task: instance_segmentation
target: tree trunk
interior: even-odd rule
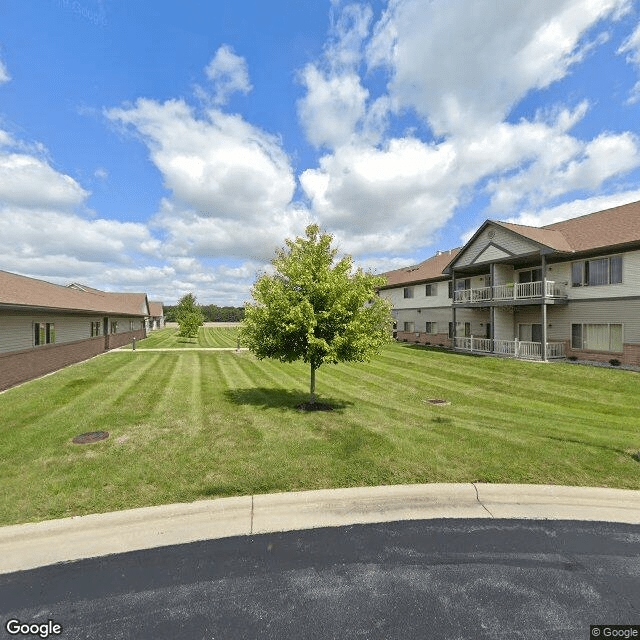
[[[315,376],[316,368],[313,362],[311,364],[310,393],[310,402],[311,404],[315,403],[316,399],[315,392]]]

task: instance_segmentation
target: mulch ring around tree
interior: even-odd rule
[[[333,406],[325,403],[317,402],[304,402],[296,405],[296,409],[300,411],[333,411]]]

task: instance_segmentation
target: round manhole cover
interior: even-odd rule
[[[423,402],[434,405],[448,405],[451,403],[450,402],[443,399],[428,399]]]
[[[88,432],[77,436],[73,438],[72,442],[78,444],[87,444],[97,442],[109,438],[109,433],[105,431],[96,431],[94,432]]]

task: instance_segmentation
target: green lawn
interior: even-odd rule
[[[237,347],[237,343],[239,328],[235,326],[233,327],[200,327],[197,339],[182,338],[178,335],[179,330],[175,328],[166,328],[154,331],[146,339],[136,342],[136,349],[163,348],[196,348],[211,347],[215,348],[228,347]]]
[[[308,372],[306,365],[258,361],[248,352],[113,352],[0,394],[0,487],[0,525],[213,497],[281,491],[386,484],[437,482],[551,483],[640,489],[640,463],[633,457],[640,449],[640,418],[637,410],[640,375],[634,372],[563,364],[532,363],[467,356],[394,343],[369,364],[323,366],[318,373],[317,386],[321,399],[337,406],[333,412],[300,413],[293,407],[307,398]],[[79,433],[108,430],[110,439],[91,445],[73,445],[70,440]],[[452,403],[448,406],[430,406],[423,400],[442,397]]]

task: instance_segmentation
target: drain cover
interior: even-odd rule
[[[428,399],[423,402],[428,403],[434,405],[448,405],[451,403],[443,399]]]
[[[77,436],[72,439],[73,443],[80,444],[87,444],[92,443],[106,439],[109,437],[109,433],[105,431],[97,431],[93,432],[88,432]]]

